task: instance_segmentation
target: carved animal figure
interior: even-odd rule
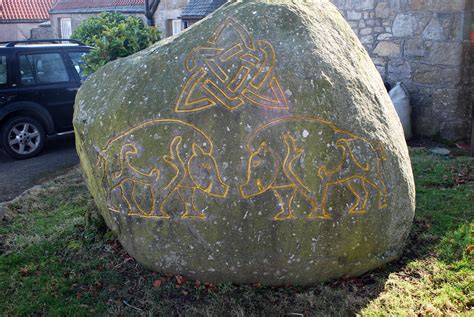
[[[142,205],[142,201],[136,199],[137,195],[139,197],[148,194],[151,198],[154,195],[153,188],[158,181],[160,176],[160,170],[152,167],[148,173],[141,171],[134,166],[131,161],[133,157],[137,155],[138,151],[135,145],[131,144],[126,144],[121,147],[119,164],[120,164],[119,172],[118,170],[113,176],[115,183],[110,190],[113,202],[118,204],[115,208],[119,209],[121,203],[125,203],[129,214],[139,215],[140,214],[151,214],[154,209],[154,199],[148,200],[152,205],[146,206],[146,199],[145,202],[145,206]]]
[[[337,186],[346,186],[355,198],[348,212],[352,214],[366,214],[371,192],[377,194],[378,208],[385,208],[387,204],[387,190],[383,179],[382,162],[387,158],[380,142],[371,142],[350,132],[340,129],[333,124],[316,117],[285,117],[270,122],[255,130],[249,138],[247,144],[249,155],[246,179],[239,187],[242,198],[252,198],[272,191],[280,207],[273,219],[277,220],[296,219],[293,203],[298,193],[308,204],[307,219],[331,219],[332,215],[328,208],[330,194],[337,196],[333,189]],[[281,135],[281,139],[275,139],[275,135]],[[339,196],[331,199],[341,199]]]
[[[227,197],[228,187],[222,180],[218,166],[214,156],[214,147],[212,142],[205,133],[192,125],[175,119],[160,119],[143,123],[128,130],[109,140],[98,156],[98,166],[103,174],[103,181],[108,189],[108,197],[109,209],[116,212],[122,212],[134,216],[169,219],[172,211],[168,210],[169,206],[177,202],[180,209],[180,218],[192,218],[205,219],[206,216],[197,202],[196,196],[199,191],[205,195],[220,198]]]

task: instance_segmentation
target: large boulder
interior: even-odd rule
[[[358,275],[392,260],[400,255],[414,215],[415,201],[414,183],[402,127],[380,77],[365,50],[335,7],[326,1],[245,0],[228,3],[209,17],[180,34],[134,55],[108,64],[86,81],[78,94],[74,121],[79,155],[89,188],[109,227],[116,232],[125,249],[140,262],[153,270],[178,273],[205,281],[273,284],[308,284],[333,278]]]

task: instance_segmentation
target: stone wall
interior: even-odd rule
[[[13,22],[11,23],[0,23],[0,42],[6,41],[25,40],[30,39],[32,29],[39,27],[39,22],[28,23],[18,22]]]
[[[437,136],[451,140],[469,137],[470,131],[472,101],[472,77],[468,70],[471,68],[471,46],[466,25],[470,25],[471,21],[472,0],[331,0],[339,9],[370,54],[383,79],[392,85],[399,81],[403,82],[409,90],[413,108],[413,117],[412,124],[415,132],[420,135]]]
[[[161,33],[162,38],[170,36],[170,25],[166,25],[168,20],[179,19],[183,9],[187,4],[188,0],[162,0],[160,3],[156,12],[154,15],[155,22],[157,27]]]
[[[53,33],[52,27],[50,25],[46,26],[40,25],[40,27],[32,29],[31,31],[31,35],[30,39],[34,39],[38,40],[43,39],[50,39],[54,38]]]

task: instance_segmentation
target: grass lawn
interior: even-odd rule
[[[209,284],[204,281],[188,280],[184,277],[152,272],[145,269],[125,252],[111,232],[99,233],[90,229],[85,214],[94,206],[77,168],[65,175],[48,182],[45,187],[32,191],[9,205],[6,218],[0,225],[0,316],[27,315],[72,315],[76,316],[99,315],[234,315],[238,316],[259,315],[319,316],[324,315],[361,315],[374,316],[393,315],[408,316],[427,315],[436,316],[447,315],[474,316],[474,257],[473,253],[474,211],[474,160],[466,157],[451,158],[432,155],[422,148],[414,148],[411,152],[417,186],[417,212],[406,249],[401,259],[355,279],[338,280],[303,288],[295,287],[262,287],[258,285]]]

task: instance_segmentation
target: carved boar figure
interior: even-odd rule
[[[336,195],[334,189],[338,186],[345,186],[353,196],[348,212],[352,214],[366,214],[373,193],[379,209],[387,207],[388,193],[384,182],[382,164],[387,157],[380,142],[371,142],[350,132],[342,130],[331,123],[315,117],[287,117],[274,120],[255,130],[248,139],[247,148],[249,155],[245,182],[239,186],[241,197],[250,199],[271,191],[278,202],[279,208],[274,217],[275,220],[285,220],[298,218],[294,210],[294,200],[298,193],[310,208],[305,212],[307,219],[332,219],[332,214],[328,208],[330,195],[332,200],[345,199]],[[273,135],[280,135],[281,139],[274,139]]]
[[[188,218],[203,219],[208,218],[196,202],[196,193],[200,192],[213,197],[222,198],[227,196],[228,186],[223,181],[216,161],[214,157],[214,147],[212,142],[206,134],[188,123],[172,119],[165,119],[145,122],[128,130],[109,140],[98,156],[97,163],[102,175],[103,186],[108,189],[107,200],[109,210],[131,216],[168,219],[172,217],[169,207],[173,202],[181,209],[178,213],[182,219]],[[164,137],[171,134],[173,137]]]

